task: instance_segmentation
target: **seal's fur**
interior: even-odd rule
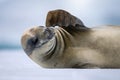
[[[56,11],[52,11],[48,12],[47,18],[46,21],[46,26],[48,27],[36,27],[29,30],[22,36],[22,44],[23,48],[31,59],[32,59],[43,67],[50,68],[120,68],[120,27],[118,26],[104,26],[93,28],[86,28],[82,21],[69,13],[63,10],[54,10]],[[34,37],[33,36],[38,38],[38,40],[34,39],[32,39],[33,42],[31,46],[28,42],[29,39]],[[43,44],[42,45],[36,48],[35,46],[39,44]],[[49,31],[48,35],[45,31],[46,31],[47,28]],[[55,26],[60,26],[57,28],[52,28]],[[44,40],[43,43],[40,43],[41,40]],[[46,42],[46,43],[44,42],[45,40]],[[33,49],[31,47],[32,45]],[[28,51],[26,50],[27,48],[28,50]],[[53,34],[54,32],[54,36]],[[34,48],[33,46],[34,44]]]

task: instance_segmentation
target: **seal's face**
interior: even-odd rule
[[[22,46],[24,50],[29,57],[37,59],[36,58],[38,55],[40,59],[41,54],[42,55],[46,55],[54,45],[55,44],[55,40],[54,29],[50,27],[51,28],[42,27],[44,26],[38,26],[40,27],[35,27],[28,30],[24,33],[21,40]]]

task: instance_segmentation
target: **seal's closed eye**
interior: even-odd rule
[[[44,33],[47,37],[47,39],[51,39],[54,35],[54,33],[50,28],[46,28],[44,32]]]

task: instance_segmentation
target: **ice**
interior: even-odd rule
[[[42,68],[31,60],[23,51],[24,50],[1,50],[0,53],[0,80],[120,80],[120,75],[119,77],[120,71],[119,69],[118,69],[110,70],[112,69],[105,70],[107,69],[46,69]]]

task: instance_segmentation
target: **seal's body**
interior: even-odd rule
[[[48,13],[48,14],[46,22],[46,27],[38,26],[40,27],[35,27],[25,32],[22,37],[22,44],[23,48],[29,57],[35,61],[37,63],[43,67],[50,68],[120,68],[120,40],[119,42],[120,36],[119,38],[120,32],[120,27],[118,26],[105,26],[97,28],[88,28],[84,26],[84,25],[79,19],[65,11],[61,10],[56,10]],[[56,28],[53,26],[61,26],[57,28]],[[60,15],[59,16],[59,17],[56,16]],[[52,26],[54,27],[49,27]]]

